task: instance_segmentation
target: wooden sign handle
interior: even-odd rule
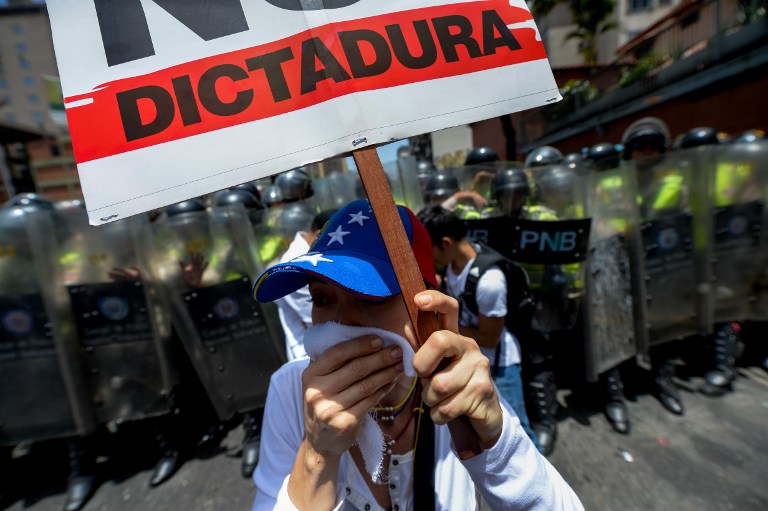
[[[432,333],[440,329],[437,318],[434,314],[422,311],[414,304],[413,297],[426,289],[414,254],[401,221],[383,167],[374,146],[352,151],[356,164],[391,261],[401,290],[401,295],[407,309],[411,321],[415,328],[418,345],[412,347],[416,351],[424,343]],[[448,424],[457,452],[461,459],[468,459],[482,452],[478,436],[465,415],[454,420]],[[438,369],[448,364],[449,360],[445,359]]]

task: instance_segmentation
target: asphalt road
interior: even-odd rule
[[[768,510],[768,373],[759,368],[742,368],[734,392],[720,398],[708,398],[694,391],[700,379],[680,381],[686,412],[681,418],[665,411],[652,396],[637,391],[628,404],[633,428],[628,436],[614,433],[599,410],[569,391],[560,391],[563,410],[557,446],[550,460],[572,486],[588,510],[623,511],[681,510],[685,511]],[[251,482],[241,477],[238,450],[241,432],[236,427],[218,447],[196,452],[169,481],[152,490],[147,485],[153,469],[150,451],[137,442],[116,438],[111,457],[100,459],[99,472],[103,480],[84,511],[248,510],[256,490]],[[9,510],[61,511],[64,501],[66,469],[61,459],[67,455],[60,445],[53,443],[35,447],[29,454],[11,463],[12,473],[3,474],[4,485],[13,480],[14,489],[23,495],[8,506]]]

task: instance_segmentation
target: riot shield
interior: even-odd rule
[[[337,209],[350,202],[358,198],[361,185],[358,175],[354,172],[340,171],[329,173],[323,177],[314,179],[313,184],[318,205],[318,209],[322,210],[327,209]]]
[[[251,296],[252,279],[259,274],[261,267],[257,253],[257,244],[245,210],[240,204],[210,210],[188,212],[161,219],[153,225],[156,241],[155,272],[169,288],[174,324],[196,371],[220,419],[226,420],[238,413],[264,406],[270,376],[284,361],[284,342],[276,310],[272,304],[258,304]]]
[[[12,445],[22,441],[30,441],[89,433],[95,426],[92,408],[88,399],[81,366],[71,338],[66,334],[50,283],[55,281],[55,273],[49,255],[55,252],[56,231],[50,213],[40,211],[31,213],[16,209],[0,210],[0,444]]]
[[[467,165],[454,169],[454,173],[459,180],[461,191],[467,191],[474,192],[484,199],[490,204],[492,201],[492,191],[491,189],[493,177],[499,169],[511,162],[487,162],[477,164]]]
[[[708,286],[699,269],[708,263],[708,243],[706,238],[694,238],[694,226],[704,221],[704,214],[698,201],[691,199],[696,190],[696,161],[687,150],[666,155],[654,165],[635,165],[638,185],[639,228],[645,278],[645,302],[647,317],[648,339],[650,346],[700,333],[706,333],[711,322],[701,306],[702,300],[707,300]],[[644,296],[636,291],[635,298],[641,300]]]
[[[168,309],[150,276],[146,259],[150,251],[150,236],[148,219],[144,216],[133,217],[95,228],[89,225],[85,208],[70,205],[57,210],[57,224],[66,237],[61,243],[57,256],[62,299],[68,304],[86,372],[89,390],[94,403],[98,421],[104,423],[139,419],[170,413],[168,397],[177,377],[170,349],[170,319]]]
[[[707,218],[712,239],[713,262],[712,267],[712,309],[714,322],[742,321],[748,318],[758,301],[759,283],[765,272],[765,256],[762,247],[764,211],[765,207],[764,194],[766,178],[766,144],[760,143],[708,146],[701,149],[701,163],[706,170],[707,190],[703,200],[707,201],[710,213]]]
[[[253,234],[258,241],[257,248],[257,261],[260,267],[265,268],[277,263],[285,252],[299,231],[309,231],[314,216],[320,211],[316,200],[304,200],[269,208],[263,215],[263,221],[258,225],[253,225]],[[328,203],[334,203],[330,195],[327,197]]]
[[[584,291],[584,274],[591,220],[585,217],[586,180],[578,175],[574,170],[565,166],[539,167],[529,178],[529,184],[537,198],[537,203],[529,206],[524,213],[525,218],[496,217],[488,219],[467,221],[469,237],[482,241],[522,266],[527,272],[537,306],[533,319],[533,328],[542,332],[572,329],[576,324]]]
[[[631,166],[623,165],[612,170],[594,171],[590,174],[590,194],[587,213],[592,219],[586,275],[586,299],[583,304],[585,332],[586,379],[594,381],[603,372],[636,355],[638,351],[647,349],[647,338],[645,330],[645,314],[643,300],[636,298],[645,296],[638,230],[637,192],[634,170]]]
[[[761,241],[757,255],[759,259],[757,264],[758,272],[754,286],[754,299],[750,304],[748,319],[756,321],[768,321],[768,232],[763,232],[760,237]],[[758,175],[758,180],[761,185],[761,195],[759,200],[763,205],[763,215],[762,226],[768,226],[768,208],[765,203],[768,199],[768,157],[768,141],[762,140],[746,144],[738,144],[742,151],[751,155],[755,163],[754,168]]]
[[[410,157],[408,158],[398,158],[398,160],[389,162],[384,162],[383,166],[396,204],[406,206],[415,212],[421,210],[424,205],[424,199],[417,171],[416,158]]]

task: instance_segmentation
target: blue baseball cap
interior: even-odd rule
[[[310,279],[315,278],[335,285],[363,299],[378,300],[389,298],[400,293],[400,288],[369,202],[363,199],[349,203],[333,215],[313,243],[309,252],[290,261],[272,266],[257,279],[253,287],[253,297],[260,302],[270,302],[289,294],[307,285]],[[427,283],[437,289],[431,241],[427,231],[409,208],[398,206],[398,212],[415,255],[422,276]]]

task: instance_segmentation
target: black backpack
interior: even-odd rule
[[[520,266],[481,242],[474,242],[474,246],[477,251],[477,256],[469,270],[463,292],[457,298],[461,307],[465,307],[475,315],[479,315],[476,297],[476,291],[479,280],[489,267],[495,265],[499,267],[504,274],[507,285],[507,315],[505,319],[505,327],[522,343],[530,333],[533,315],[535,311],[535,303],[527,274]],[[497,346],[493,369],[493,374],[497,372],[500,355],[501,343]],[[474,271],[475,267],[479,271]]]

